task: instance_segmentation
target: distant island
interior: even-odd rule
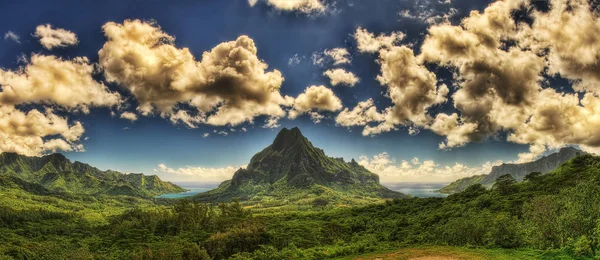
[[[342,158],[334,158],[326,156],[323,150],[314,147],[308,139],[303,136],[299,128],[295,127],[291,129],[283,128],[277,135],[272,144],[252,157],[246,169],[240,169],[234,174],[232,179],[222,183],[217,189],[196,195],[191,199],[204,202],[219,201],[228,201],[236,198],[242,201],[250,201],[256,204],[263,204],[274,200],[279,201],[284,200],[288,203],[297,204],[362,204],[383,199],[406,198],[410,196],[390,190],[379,183],[379,176],[367,170],[353,159],[349,162],[345,162]]]

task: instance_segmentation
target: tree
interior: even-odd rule
[[[513,193],[517,191],[518,187],[516,186],[517,182],[510,174],[507,174],[500,176],[496,181],[493,186],[493,190],[497,191],[500,195],[508,195]]]
[[[540,172],[533,172],[528,174],[524,177],[524,181],[535,181],[543,174]]]

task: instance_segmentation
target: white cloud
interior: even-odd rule
[[[432,160],[426,160],[422,161],[418,158],[414,158],[409,161],[403,160],[397,163],[395,158],[391,158],[387,151],[370,158],[366,156],[361,156],[357,162],[369,170],[379,175],[381,183],[416,182],[450,182],[458,179],[475,175],[488,174],[493,166],[501,164],[501,161],[493,162],[487,162],[480,166],[476,167],[471,167],[458,163],[451,165],[443,166]]]
[[[31,156],[40,155],[48,152],[65,151],[84,151],[83,145],[78,143],[85,131],[81,122],[77,121],[71,124],[68,123],[68,119],[58,116],[48,109],[43,113],[36,109],[33,109],[27,112],[23,112],[10,105],[0,106],[0,152],[14,152],[25,155]]]
[[[280,124],[278,124],[278,118],[268,118],[265,120],[265,124],[261,127],[266,128],[276,128],[280,127]]]
[[[176,124],[181,123],[185,125],[189,128],[197,128],[197,125],[206,121],[206,120],[205,116],[201,114],[197,115],[191,115],[188,111],[182,110],[178,110],[178,111],[172,114],[169,118],[170,121],[174,124]]]
[[[323,52],[323,54],[331,58],[333,62],[333,65],[348,64],[351,62],[349,52],[344,48],[334,48],[332,49],[328,49]]]
[[[136,121],[138,118],[136,114],[135,113],[126,111],[127,112],[123,112],[120,116],[120,118],[125,119],[132,121]]]
[[[294,66],[298,65],[301,61],[304,58],[298,55],[300,54],[295,53],[297,54],[293,54],[295,55],[291,57],[288,61],[288,65],[293,67]]]
[[[356,76],[356,75],[351,72],[348,72],[343,69],[338,68],[336,69],[331,69],[324,72],[323,75],[328,77],[330,80],[330,84],[333,86],[341,85],[345,85],[351,87],[355,87],[353,86],[361,80]]]
[[[450,19],[458,14],[458,10],[454,8],[450,8],[445,12],[436,11],[435,9],[429,9],[425,8],[414,12],[408,9],[402,10],[399,14],[401,17],[407,19],[418,20],[427,24],[432,25],[444,23],[450,23]]]
[[[314,52],[311,57],[313,64],[322,67],[330,63],[333,65],[338,65],[347,64],[351,63],[351,59],[350,54],[345,48],[334,48],[332,49],[326,49],[321,52]]]
[[[312,111],[314,112],[309,112],[310,117],[312,121],[316,124],[320,123],[322,119],[326,118],[325,117],[317,112]]]
[[[103,29],[108,40],[99,52],[99,62],[108,81],[117,83],[130,91],[139,103],[137,110],[144,115],[149,115],[156,111],[162,116],[168,118],[179,115],[174,111],[177,104],[187,104],[195,109],[194,114],[199,114],[198,120],[188,121],[194,126],[200,123],[222,126],[227,124],[232,126],[247,122],[253,122],[255,117],[263,115],[276,119],[286,115],[282,107],[292,105],[293,98],[281,96],[279,90],[284,79],[278,70],[266,71],[269,66],[257,57],[258,50],[252,39],[247,36],[240,36],[235,41],[223,42],[212,49],[203,53],[201,61],[197,61],[187,48],[177,48],[174,44],[174,37],[162,31],[158,25],[138,20],[127,20],[122,24],[111,22],[104,25]],[[177,118],[171,118],[171,121],[181,121],[183,113]]]
[[[368,99],[368,100],[360,102],[351,110],[348,108],[346,108],[338,114],[336,118],[336,122],[338,125],[347,127],[354,126],[364,126],[370,123],[375,122],[380,122],[385,120],[385,115],[378,112],[376,107],[375,107],[373,99]]]
[[[77,45],[79,41],[75,33],[64,29],[60,28],[53,29],[50,24],[46,24],[37,26],[34,36],[40,39],[40,42],[44,48],[50,50],[54,48],[64,47],[68,46]]]
[[[20,36],[15,33],[11,31],[7,31],[4,36],[4,40],[11,40],[15,42],[20,44]]]
[[[191,181],[214,182],[220,182],[231,179],[233,175],[238,169],[247,167],[245,165],[239,166],[229,166],[221,168],[201,167],[189,166],[178,168],[171,168],[163,164],[159,164],[155,170],[154,168],[154,172],[163,173],[165,177],[167,175],[169,180],[178,181]]]
[[[304,13],[322,13],[326,11],[326,6],[319,0],[265,0],[268,5],[278,10],[290,12],[292,11],[296,11]],[[254,6],[258,0],[249,0],[250,6]]]
[[[341,100],[329,89],[324,86],[310,86],[301,94],[295,99],[294,104],[292,109],[289,113],[289,118],[294,119],[303,114],[313,110],[322,111],[331,111],[331,112],[340,110],[342,106]]]
[[[405,34],[401,32],[393,32],[388,35],[382,34],[376,36],[372,33],[360,27],[358,27],[354,33],[354,37],[357,42],[357,47],[360,52],[373,53],[377,52],[381,49],[390,48],[398,43],[404,39]]]
[[[364,126],[362,135],[373,135],[394,130],[401,126],[407,126],[412,134],[418,133],[415,127],[427,127],[432,120],[428,110],[432,107],[444,103],[449,90],[445,84],[438,85],[436,75],[430,71],[416,59],[412,50],[405,46],[395,46],[388,49],[381,49],[378,61],[381,66],[381,74],[377,76],[377,80],[386,87],[387,93],[393,104],[382,112],[378,112],[371,102],[361,103],[351,111],[346,109],[335,119],[339,126]],[[379,123],[375,125],[369,124],[375,122]]]
[[[547,53],[549,74],[558,74],[569,79],[576,81],[574,88],[578,91],[593,91],[600,94],[600,21],[594,11],[590,1],[582,0],[551,0],[549,4],[551,8],[549,12],[533,12],[534,23],[531,28],[524,27],[519,36],[526,39],[519,41],[523,47],[531,48],[539,54]]]
[[[0,85],[3,89],[0,93],[0,105],[17,105],[31,103],[46,103],[55,104],[68,109],[86,112],[93,106],[115,106],[121,104],[121,98],[118,93],[109,91],[105,85],[93,79],[94,68],[85,57],[78,57],[71,60],[64,60],[57,57],[33,54],[29,63],[17,70],[12,71],[0,69]]]

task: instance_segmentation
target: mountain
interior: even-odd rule
[[[362,167],[353,158],[350,162],[346,162],[341,158],[334,158],[326,156],[323,150],[315,147],[301,132],[298,128],[288,129],[284,128],[278,134],[272,144],[252,157],[246,169],[238,169],[230,180],[223,182],[217,189],[196,195],[194,199],[201,201],[226,201],[235,198],[245,201],[257,201],[273,199],[290,201],[307,202],[313,201],[315,203],[334,200],[339,202],[352,203],[361,200],[388,198],[403,198],[408,196],[390,190],[379,184],[379,176]]]
[[[530,173],[534,172],[538,172],[545,174],[555,170],[563,163],[577,156],[585,154],[585,152],[579,150],[571,147],[561,148],[560,151],[531,162],[519,164],[503,164],[498,166],[494,166],[489,174],[479,175],[463,178],[458,180],[439,190],[440,192],[450,194],[462,191],[471,185],[479,183],[485,186],[490,187],[496,180],[499,177],[506,174],[510,174],[519,182],[523,181],[524,177]]]
[[[143,174],[125,174],[115,171],[102,171],[85,163],[77,162],[72,162],[63,155],[57,153],[40,157],[31,157],[7,152],[0,154],[0,187],[7,185],[18,186],[24,189],[33,187],[36,191],[47,192],[62,192],[78,194],[91,194],[128,195],[150,197],[166,193],[183,192],[183,188],[168,182],[163,181],[155,175],[147,176]]]

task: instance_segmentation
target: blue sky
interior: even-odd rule
[[[6,1],[0,2],[0,34],[11,32],[20,38],[5,37],[0,42],[0,67],[6,71],[16,71],[24,65],[21,56],[28,58],[34,55],[55,55],[66,60],[79,56],[88,58],[93,65],[99,61],[98,52],[108,40],[101,27],[110,21],[121,25],[126,19],[138,19],[158,25],[163,32],[174,37],[173,45],[177,48],[188,48],[197,61],[202,60],[202,53],[224,42],[234,41],[241,35],[246,35],[254,41],[258,58],[268,65],[267,71],[279,70],[285,79],[280,87],[280,94],[296,98],[310,85],[321,85],[330,90],[340,99],[343,107],[351,109],[359,102],[372,98],[380,111],[394,104],[386,93],[386,89],[376,78],[382,68],[377,61],[378,54],[361,52],[353,35],[359,26],[376,35],[402,31],[407,36],[396,45],[408,46],[418,55],[429,28],[437,24],[425,20],[437,16],[449,15],[446,22],[456,25],[473,10],[483,11],[491,1],[384,0],[372,1],[324,1],[325,11],[311,13],[281,10],[265,1],[260,1],[252,6],[245,0],[217,1],[171,1],[108,1],[104,3],[89,1]],[[101,69],[93,75],[95,80],[107,86],[109,91],[119,93],[125,98],[122,108],[91,106],[88,114],[55,106],[53,111],[71,122],[80,121],[86,129],[77,142],[85,147],[85,152],[65,151],[70,159],[89,163],[102,169],[116,169],[127,172],[157,173],[165,179],[180,180],[177,176],[156,170],[159,163],[174,169],[193,167],[217,168],[245,165],[252,155],[268,145],[282,127],[298,127],[317,146],[324,149],[328,155],[347,159],[374,156],[385,152],[394,165],[417,158],[421,161],[432,160],[438,167],[451,166],[457,163],[469,167],[478,167],[487,162],[518,160],[517,155],[528,151],[531,143],[507,141],[508,131],[499,131],[488,137],[448,149],[439,149],[438,145],[446,140],[446,136],[437,134],[422,127],[417,135],[409,135],[408,126],[396,125],[397,129],[372,136],[363,136],[361,126],[343,127],[336,125],[335,117],[340,110],[320,112],[326,118],[314,124],[306,113],[295,119],[281,117],[277,128],[263,128],[265,116],[254,117],[252,122],[246,122],[233,126],[218,126],[200,123],[191,128],[181,123],[174,124],[162,116],[143,116],[135,110],[138,102],[123,84],[108,82]],[[354,87],[332,86],[323,72],[334,67],[330,64],[319,66],[312,63],[311,55],[333,48],[345,48],[350,53],[351,63],[335,67],[354,73],[361,80]],[[78,37],[77,45],[50,49],[44,48],[34,34],[37,26],[45,24],[70,31]],[[453,70],[434,64],[425,64],[435,74],[439,83],[450,86],[450,96],[455,92]],[[462,112],[449,100],[429,108],[429,114]],[[17,105],[22,110],[52,106],[51,102],[27,102]],[[559,77],[547,77],[546,87],[560,89],[566,80]],[[117,116],[124,111],[138,113],[138,120],[131,122]],[[204,181],[203,176],[199,175],[185,180]],[[290,59],[296,55],[300,62],[290,63]],[[435,176],[427,176],[424,180],[436,181]],[[560,145],[578,145],[569,141]],[[568,85],[565,93],[573,93]],[[227,132],[227,136],[219,135],[221,131]]]

